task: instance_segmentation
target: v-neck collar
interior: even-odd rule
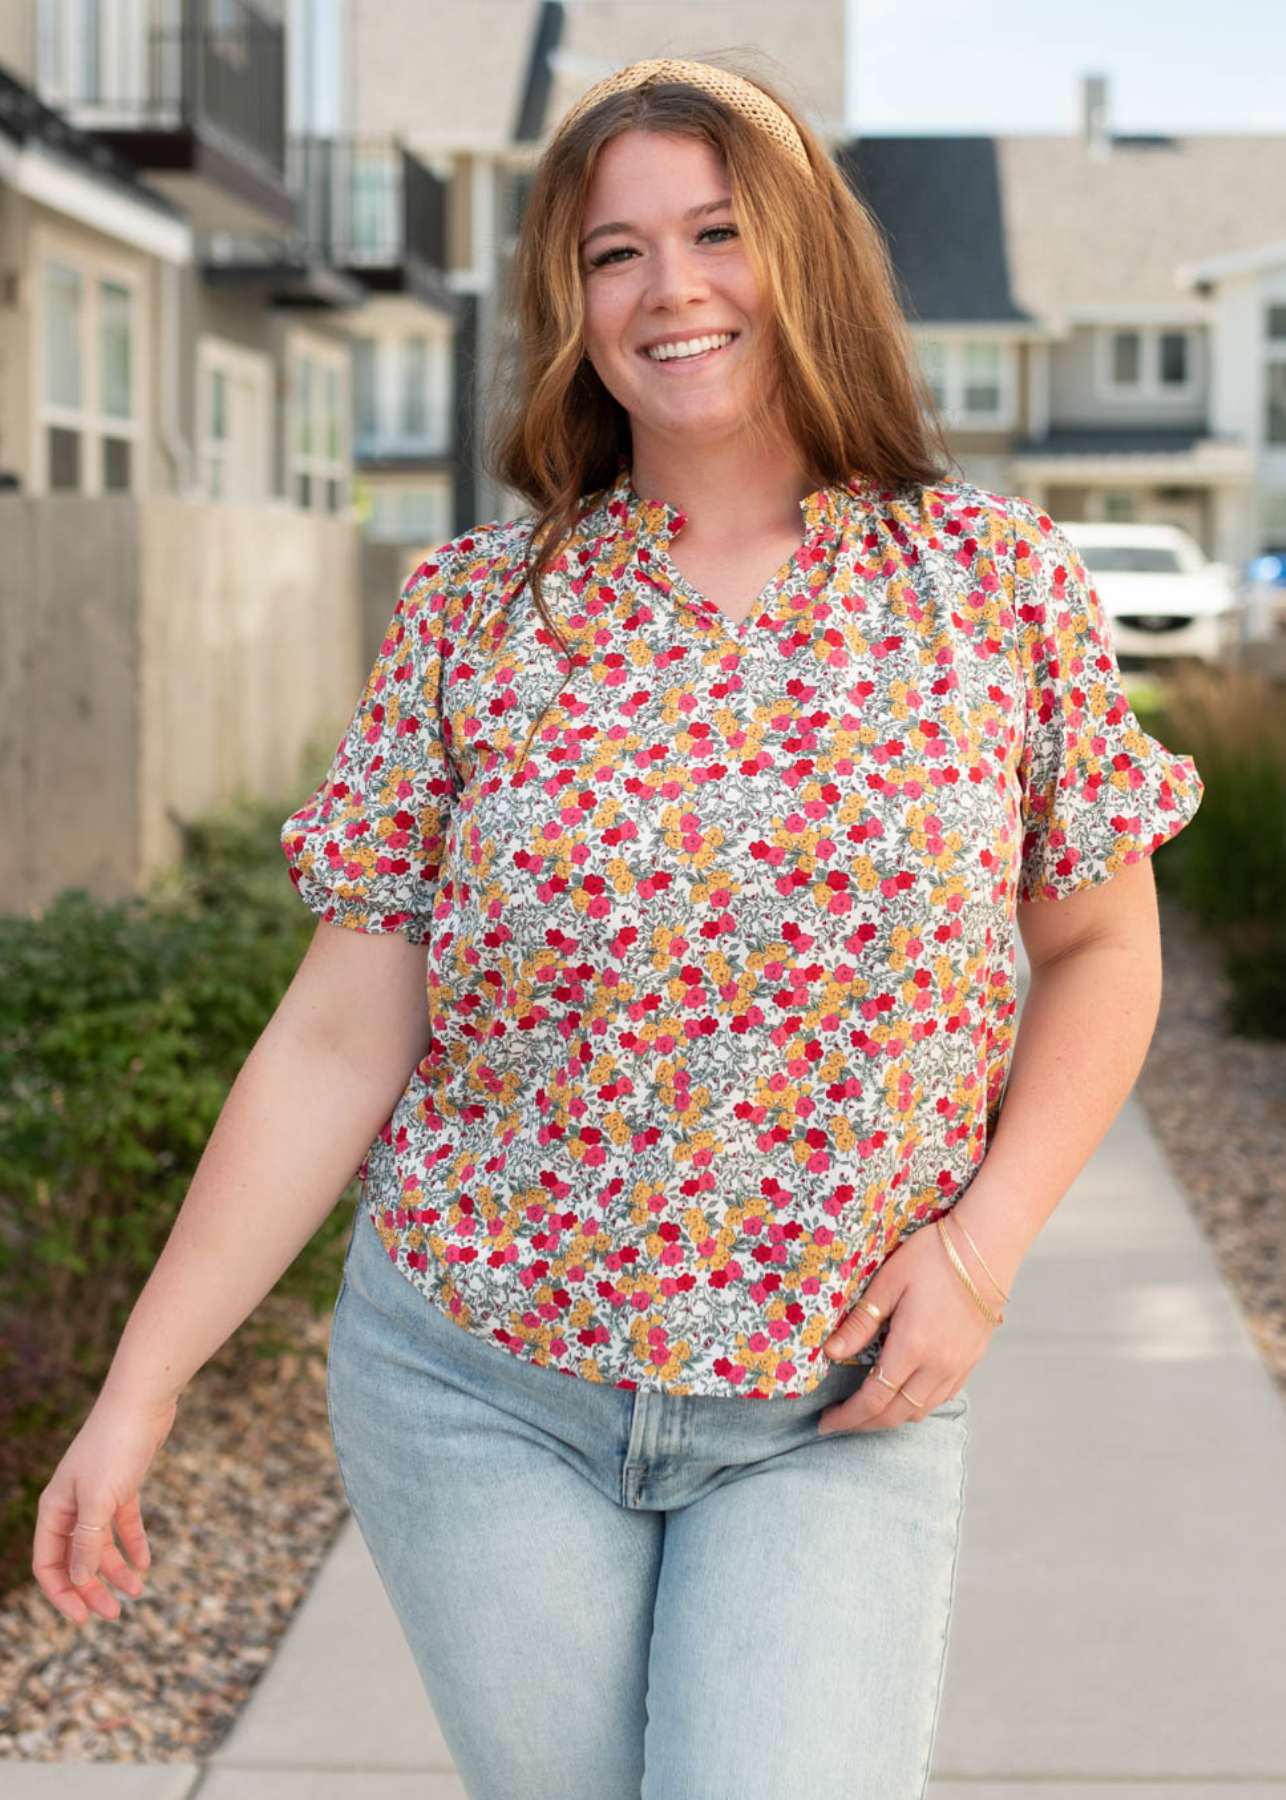
[[[585,496],[586,510],[578,521],[578,533],[594,538],[624,534],[663,551],[687,523],[688,515],[667,501],[643,499],[635,489],[629,464],[623,459],[616,480],[597,495]],[[864,484],[857,480],[844,485],[820,488],[798,502],[805,532],[805,539],[829,527],[839,527],[855,496],[861,492]]]
[[[763,627],[775,630],[784,622],[777,605],[781,592],[803,569],[815,565],[824,552],[829,563],[855,522],[855,514],[865,511],[864,498],[871,484],[859,477],[848,484],[817,489],[799,502],[804,531],[802,542],[760,592],[747,616],[736,621],[706,596],[699,594],[673,562],[669,545],[687,522],[687,514],[667,501],[644,499],[635,488],[628,459],[623,457],[612,485],[586,498],[586,508],[577,521],[576,535],[582,545],[600,551],[608,543],[613,561],[619,566],[622,556],[634,562],[645,580],[700,620],[703,630],[721,632],[742,648],[760,636]]]

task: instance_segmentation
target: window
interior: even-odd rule
[[[511,238],[516,239],[519,234],[528,203],[533,179],[532,170],[508,170],[505,186],[505,212],[506,228]]]
[[[135,349],[138,332],[136,291],[126,279],[99,271],[94,265],[53,253],[42,258],[40,284],[41,389],[39,411],[44,460],[43,485],[47,491],[93,494],[133,491],[141,430]]]
[[[227,393],[228,379],[226,370],[217,368],[208,370],[210,418],[209,432],[205,458],[207,490],[212,501],[225,498],[227,486],[227,456],[229,432]]]
[[[51,492],[64,491],[79,492],[81,488],[80,434],[63,428],[51,427],[48,433],[48,485]]]
[[[435,456],[449,454],[452,438],[453,372],[454,342],[449,329],[361,336],[354,340],[351,366],[357,455],[361,458]]]
[[[312,340],[307,347],[297,347],[290,357],[292,424],[287,436],[290,447],[290,488],[297,503],[304,508],[339,514],[347,506],[350,469],[346,414],[348,403],[348,352],[343,347]]]
[[[1076,548],[1085,567],[1091,574],[1107,572],[1162,573],[1183,573],[1183,565],[1174,550],[1154,545],[1109,545],[1078,541]]]
[[[1099,392],[1103,398],[1167,398],[1192,395],[1196,380],[1192,332],[1181,328],[1135,328],[1124,330],[1109,330],[1099,333],[1101,349],[1098,361]]]
[[[267,498],[269,427],[269,398],[272,376],[271,358],[210,335],[199,339],[197,354],[198,370],[197,428],[199,463],[206,499],[231,503],[254,504]]]
[[[129,422],[131,416],[132,371],[131,295],[129,289],[116,282],[99,281],[99,333],[100,407],[105,419]],[[131,444],[128,436],[105,435],[103,442],[103,471],[101,484],[104,492],[130,491]]]
[[[81,405],[82,278],[77,270],[53,261],[45,261],[45,298],[46,320],[45,347],[45,398],[47,403],[75,408]]]
[[[940,340],[922,339],[919,345],[920,358],[925,377],[931,389],[935,405],[941,410],[945,410],[947,405],[947,348]]]
[[[402,346],[402,380],[401,432],[407,439],[420,439],[426,434],[427,341],[423,335],[405,337]]]
[[[358,146],[354,147],[351,173],[352,251],[356,261],[391,263],[401,255],[400,207],[401,203],[401,167],[385,145]]]
[[[1278,358],[1267,362],[1265,387],[1266,393],[1265,434],[1267,442],[1274,445],[1286,444],[1286,358]]]
[[[1139,386],[1141,378],[1141,340],[1139,332],[1116,332],[1112,340],[1112,378],[1115,385]]]
[[[1005,342],[990,340],[918,338],[917,348],[922,368],[937,407],[948,425],[973,425],[997,428],[1013,424],[1012,350]]]
[[[37,0],[37,81],[42,97],[53,106],[138,112],[146,98],[147,9],[150,0]]]
[[[372,439],[378,435],[378,340],[370,336],[355,338],[353,359],[355,431],[358,441]]]
[[[413,487],[377,487],[369,492],[370,510],[366,533],[372,539],[410,543],[440,544],[451,536],[450,523],[451,490],[448,482]]]
[[[1137,518],[1137,496],[1133,490],[1107,490],[1103,498],[1104,520],[1114,522],[1134,522]]]
[[[1188,338],[1185,332],[1162,332],[1159,342],[1159,378],[1162,386],[1185,386],[1188,381]]]
[[[964,406],[967,414],[980,415],[999,412],[1001,403],[1001,346],[994,343],[965,343],[964,348]]]
[[[340,459],[342,433],[340,411],[341,380],[338,368],[332,365],[323,371],[325,400],[324,416],[325,424],[325,454],[327,461],[333,464]]]
[[[1270,340],[1286,341],[1286,303],[1273,303],[1268,306],[1266,316],[1266,334]]]

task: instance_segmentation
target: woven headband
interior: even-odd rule
[[[654,59],[631,64],[592,85],[559,121],[549,141],[555,141],[567,127],[608,96],[661,82],[677,82],[701,88],[755,124],[791,155],[805,173],[813,173],[798,129],[784,111],[756,85],[728,71],[700,62],[677,59]]]

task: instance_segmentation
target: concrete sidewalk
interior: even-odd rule
[[[1005,1323],[971,1381],[968,1499],[929,1800],[1286,1800],[1286,1412],[1133,1097],[1025,1259]],[[4,1800],[306,1800],[466,1800],[392,1611],[351,1517],[237,1725],[207,1765],[0,1764]]]

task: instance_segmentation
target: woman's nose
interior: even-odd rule
[[[675,308],[709,293],[708,279],[699,259],[683,247],[659,247],[653,254],[650,265],[646,297],[649,305],[659,308]]]

